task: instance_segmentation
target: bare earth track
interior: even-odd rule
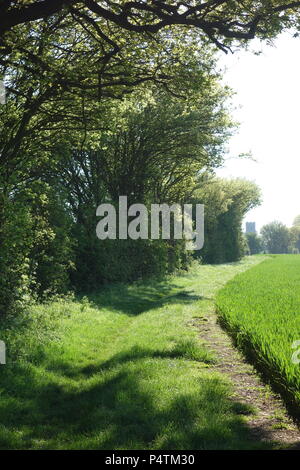
[[[290,419],[284,405],[279,396],[274,393],[269,386],[263,383],[252,365],[246,362],[241,353],[234,347],[230,338],[217,322],[217,316],[213,309],[208,317],[200,317],[194,321],[194,326],[198,328],[201,339],[204,340],[210,350],[214,352],[218,360],[215,369],[226,376],[232,382],[234,390],[233,399],[238,399],[242,403],[248,405],[256,411],[247,417],[247,423],[253,436],[253,440],[273,442],[276,443],[276,448],[291,449],[300,449],[300,430],[296,424]]]

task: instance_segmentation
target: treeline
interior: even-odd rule
[[[300,253],[300,216],[298,215],[294,220],[293,224],[290,228],[277,220],[263,226],[259,235],[255,233],[247,233],[246,235],[248,247],[247,250],[249,254],[255,254],[263,252],[274,254],[296,254]]]
[[[205,262],[235,261],[245,253],[245,241],[241,229],[241,222],[245,213],[259,202],[259,190],[254,184],[243,180],[224,181],[214,177],[214,171],[222,164],[226,150],[226,143],[235,126],[230,117],[229,106],[230,90],[221,84],[213,48],[199,35],[171,27],[156,35],[155,41],[148,33],[138,37],[126,32],[122,37],[105,22],[95,30],[86,24],[73,23],[63,15],[29,25],[22,25],[7,34],[0,67],[7,89],[6,103],[0,106],[0,256],[0,314],[14,313],[33,299],[42,299],[74,289],[83,292],[96,289],[105,282],[126,281],[169,273],[177,269],[187,269],[193,255],[186,251],[184,240],[97,240],[96,233],[96,207],[103,202],[117,204],[119,196],[126,195],[129,203],[204,203],[206,208],[205,247],[198,255]]]

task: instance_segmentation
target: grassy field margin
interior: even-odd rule
[[[243,449],[272,448],[273,444],[254,441],[247,427],[247,417],[252,410],[232,397],[232,388],[227,378],[212,367],[216,359],[199,337],[194,323],[205,322],[213,312],[216,292],[232,277],[259,262],[261,258],[248,258],[239,263],[216,266],[194,265],[190,272],[161,281],[142,282],[131,285],[116,285],[103,288],[96,295],[76,300],[67,299],[32,307],[26,315],[14,321],[13,329],[3,321],[0,335],[8,344],[8,363],[0,369],[0,449]]]

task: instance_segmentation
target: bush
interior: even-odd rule
[[[111,282],[128,282],[144,278],[155,277],[161,277],[176,270],[182,269],[186,269],[190,262],[191,258],[186,252],[182,243],[178,243],[172,244],[164,240],[99,240],[94,236],[84,234],[84,229],[81,227],[77,227],[78,243],[76,249],[76,269],[71,276],[74,286],[81,291],[89,291],[97,289],[101,284]]]

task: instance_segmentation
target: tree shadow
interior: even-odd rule
[[[271,445],[255,441],[242,416],[249,411],[242,403],[230,399],[224,389],[221,379],[207,376],[199,378],[197,389],[192,392],[177,394],[171,389],[166,403],[158,403],[156,385],[145,380],[144,362],[152,359],[164,361],[177,358],[195,359],[196,352],[188,342],[181,342],[166,350],[135,347],[116,354],[107,361],[83,367],[59,359],[46,366],[48,374],[41,373],[38,367],[24,363],[8,366],[3,370],[0,409],[0,449],[54,448],[93,449],[185,449],[234,449],[272,447]],[[184,290],[179,285],[165,282],[139,286],[137,290],[121,284],[104,288],[100,293],[90,297],[91,301],[100,308],[107,307],[131,315],[138,315],[151,309],[169,304],[185,304],[203,299],[192,291]],[[204,356],[199,360],[209,363]]]
[[[136,345],[129,349],[117,353],[107,360],[99,363],[92,363],[87,366],[81,367],[66,361],[53,361],[47,366],[47,370],[53,372],[62,376],[77,380],[83,377],[88,378],[92,377],[92,376],[123,365],[130,362],[130,363],[145,359],[154,359],[158,358],[163,359],[177,359],[181,358],[199,361],[206,364],[213,364],[215,361],[212,355],[204,349],[192,339],[187,339],[176,342],[170,349],[161,349],[163,350],[147,348]]]
[[[141,381],[142,369],[125,369],[96,383],[92,382],[85,390],[70,389],[65,385],[57,383],[40,383],[33,372],[20,368],[14,382],[12,374],[7,387],[12,393],[10,401],[7,396],[0,406],[0,412],[2,427],[0,431],[0,449],[30,448],[34,447],[46,449],[63,448],[98,449],[186,449],[234,449],[259,447],[259,443],[255,444],[241,416],[244,405],[229,400],[218,378],[199,378],[198,389],[192,393],[178,395],[167,405],[158,404],[150,388]],[[18,429],[18,438],[13,432]],[[235,405],[240,412],[234,410]],[[27,381],[20,387],[23,380]]]
[[[88,298],[93,306],[97,308],[108,308],[125,313],[128,315],[138,315],[152,309],[159,308],[167,304],[185,304],[204,299],[204,297],[195,294],[194,291],[188,291],[173,283],[164,282],[166,283],[157,282],[149,285],[135,287],[122,284],[104,287],[98,292],[94,294],[90,294]],[[179,291],[174,293],[174,290]]]

